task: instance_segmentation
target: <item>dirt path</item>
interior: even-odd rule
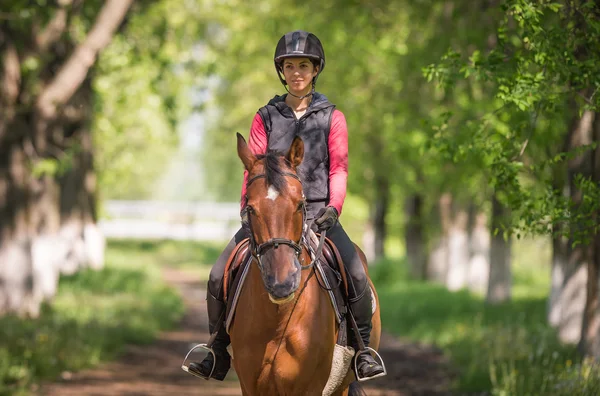
[[[189,275],[177,270],[167,270],[164,275],[167,281],[178,288],[184,298],[187,309],[186,313],[178,329],[161,334],[160,338],[151,346],[131,346],[118,362],[108,364],[98,368],[73,374],[64,373],[62,379],[57,382],[45,384],[41,387],[39,394],[46,396],[100,396],[109,395],[138,396],[179,395],[204,395],[225,396],[242,395],[233,368],[225,382],[201,380],[182,371],[180,367],[184,356],[191,347],[197,343],[208,339],[203,285],[193,281]],[[371,396],[448,395],[448,370],[447,365],[440,353],[431,348],[404,343],[385,333],[382,338],[381,353],[387,365],[388,375],[364,385],[367,394]]]

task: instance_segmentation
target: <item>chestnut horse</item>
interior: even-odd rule
[[[302,239],[305,228],[305,202],[301,181],[295,173],[304,156],[304,143],[297,136],[286,155],[271,153],[256,157],[249,149],[243,137],[237,133],[237,153],[248,172],[247,193],[253,260],[242,289],[230,331],[233,365],[238,375],[243,395],[256,396],[321,395],[329,377],[338,328],[334,312],[327,292],[319,286],[310,255]],[[355,395],[364,394],[351,369],[334,395]],[[371,336],[371,347],[376,350],[379,346],[381,327],[378,301],[373,284],[369,281],[377,303]],[[366,268],[366,258],[357,246],[358,252]]]

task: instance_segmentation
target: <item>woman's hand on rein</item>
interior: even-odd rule
[[[337,209],[332,206],[325,207],[327,208],[322,208],[318,213],[316,217],[315,223],[320,231],[324,230],[328,230],[336,224],[338,220],[338,214]]]

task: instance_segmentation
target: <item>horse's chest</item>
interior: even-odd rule
[[[283,306],[267,304],[258,308],[249,306],[239,312],[250,313],[252,318],[240,325],[242,316],[237,316],[232,329],[233,362],[241,382],[251,395],[280,395],[285,396],[308,395],[320,395],[328,379],[333,354],[335,319],[331,305],[321,299],[322,292],[317,283],[310,283],[302,293],[303,305],[290,303]],[[268,300],[258,278],[249,277],[255,281],[246,284],[240,301],[257,301]]]
[[[248,380],[256,386],[256,395],[285,395],[290,396],[320,394],[326,383],[330,368],[331,357],[333,352],[329,351],[332,342],[323,334],[291,320],[285,330],[280,329],[275,333],[263,330],[262,334],[257,332],[236,345],[238,348],[234,349],[234,364],[241,379]]]
[[[258,381],[257,386],[259,395],[284,395],[288,396],[303,395],[320,395],[322,390],[325,386],[327,379],[328,370],[317,371],[317,368],[321,365],[314,361],[309,366],[305,357],[301,358],[290,354],[280,356],[269,364],[265,364]]]

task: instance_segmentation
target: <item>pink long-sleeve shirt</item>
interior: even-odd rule
[[[339,214],[341,215],[344,202],[346,196],[348,169],[348,135],[347,126],[344,114],[338,110],[333,111],[328,141],[329,157],[329,193],[330,197],[328,205],[335,207]],[[262,155],[266,153],[267,147],[267,136],[263,121],[258,112],[254,118],[251,126],[248,147],[256,155]],[[248,173],[245,169],[241,195],[241,209],[246,205],[245,195]]]

